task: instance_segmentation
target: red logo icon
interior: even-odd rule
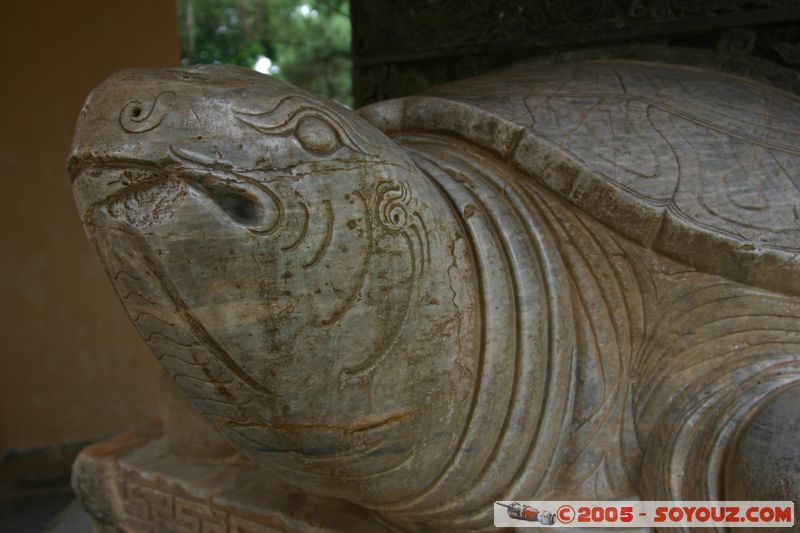
[[[509,517],[513,519],[539,523],[545,525],[553,525],[555,521],[555,516],[550,512],[534,508],[529,506],[514,502],[509,505],[498,502],[495,503],[500,506],[506,508]]]
[[[556,514],[557,518],[560,523],[568,524],[572,522],[575,518],[576,514],[574,508],[569,505],[562,505],[557,509]]]

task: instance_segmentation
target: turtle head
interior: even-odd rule
[[[197,407],[242,451],[288,478],[315,491],[347,497],[364,503],[408,496],[428,482],[425,473],[442,466],[466,418],[466,407],[451,400],[468,396],[476,330],[474,282],[457,220],[434,185],[396,144],[351,111],[269,77],[239,67],[211,66],[176,69],[122,71],[92,92],[81,113],[68,166],[83,223],[125,308],[151,350]]]

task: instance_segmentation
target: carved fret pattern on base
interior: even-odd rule
[[[276,533],[284,530],[237,514],[236,511],[215,505],[214,503],[191,497],[165,487],[147,483],[130,477],[124,481],[122,505],[124,515],[122,523],[133,531],[150,532],[173,531],[178,533]]]

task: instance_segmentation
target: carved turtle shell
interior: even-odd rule
[[[793,95],[743,78],[691,67],[623,60],[600,60],[537,68],[525,63],[485,76],[441,86],[425,94],[378,103],[361,110],[362,116],[395,138],[407,132],[424,132],[455,137],[475,143],[600,221],[638,243],[699,270],[763,288],[800,295],[800,173],[800,101]]]

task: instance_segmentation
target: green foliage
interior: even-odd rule
[[[272,60],[271,74],[314,93],[332,98],[346,105],[352,105],[352,65],[350,51],[350,28],[348,0],[177,0],[180,25],[182,60],[183,64],[220,63],[235,64],[253,68],[262,55]]]

